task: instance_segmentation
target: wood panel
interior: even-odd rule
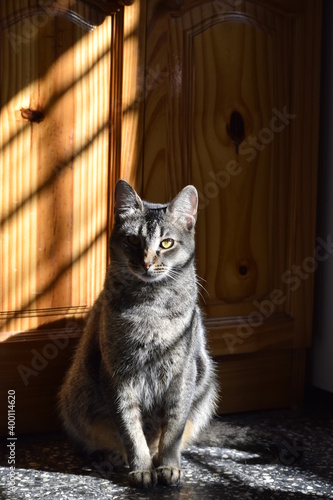
[[[2,378],[0,386],[0,435],[8,435],[7,407],[8,390],[14,390],[16,406],[15,411],[15,433],[18,435],[26,433],[37,433],[48,432],[61,429],[57,408],[57,395],[65,373],[68,368],[77,344],[78,324],[74,321],[63,330],[48,330],[48,338],[41,335],[42,339],[1,343],[0,350],[1,370],[6,374]]]
[[[187,183],[193,183],[199,191],[199,214],[197,228],[197,249],[198,273],[207,292],[204,296],[204,305],[214,353],[223,354],[283,345],[287,347],[308,345],[311,329],[313,275],[311,271],[296,287],[298,266],[314,255],[317,133],[313,136],[313,125],[318,126],[320,26],[320,4],[311,1],[277,5],[273,2],[188,2],[172,9],[164,2],[149,3],[148,15],[146,76],[154,72],[155,78],[145,106],[144,193],[147,199],[166,201]],[[310,83],[305,69],[310,59],[317,69]],[[246,328],[251,334],[239,335]],[[311,109],[305,104],[305,100],[311,103]]]
[[[157,183],[157,177],[164,175],[169,196],[187,182],[193,182],[198,188],[200,200],[197,247],[199,275],[205,279],[208,295],[206,299],[210,315],[220,316],[250,313],[252,309],[245,299],[266,295],[271,287],[268,270],[272,257],[269,251],[272,247],[269,229],[273,226],[272,195],[269,190],[274,167],[272,160],[272,144],[273,132],[267,129],[268,139],[260,152],[244,142],[245,137],[257,140],[259,131],[271,120],[274,73],[273,69],[276,53],[273,39],[267,25],[252,18],[251,11],[237,14],[227,11],[217,17],[215,3],[207,3],[169,16],[169,48],[166,56],[161,34],[155,46],[151,43],[152,67],[165,60],[165,71],[173,81],[159,87],[155,96],[146,103],[146,144],[155,144],[155,149],[146,147],[145,168],[145,187],[148,196],[155,196],[156,187],[161,191],[165,188]],[[244,128],[239,146],[235,145],[228,132],[231,116],[237,114],[241,118]],[[167,104],[166,115],[156,112],[163,104],[161,96],[164,90]],[[164,132],[162,128],[163,119],[166,123]],[[177,80],[180,88],[173,86]],[[167,193],[158,193],[165,198]],[[178,70],[178,80],[175,75]]]
[[[106,254],[109,205],[109,181],[111,165],[115,158],[110,158],[110,136],[114,138],[113,152],[120,154],[116,135],[111,120],[111,97],[119,102],[121,94],[112,96],[110,78],[112,70],[112,55],[115,33],[112,17],[107,18],[96,30],[90,32],[62,17],[48,16],[42,24],[36,17],[22,18],[1,32],[1,145],[1,239],[0,254],[1,268],[0,315],[2,340],[18,332],[32,331],[49,322],[53,322],[68,315],[81,317],[89,309],[103,285],[107,259]],[[7,5],[3,3],[1,16],[8,19]],[[30,116],[31,110],[40,114],[40,121]]]
[[[292,351],[284,350],[280,351],[278,350],[273,352],[257,353],[249,355],[239,356],[230,356],[218,358],[218,379],[220,383],[220,392],[219,413],[241,412],[246,411],[253,411],[263,409],[271,409],[281,407],[288,407],[301,404],[303,395],[299,394],[295,397],[295,387],[290,382],[293,377],[293,369],[294,363]]]

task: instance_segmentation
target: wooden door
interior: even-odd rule
[[[202,295],[211,350],[218,360],[222,394],[221,411],[236,411],[299,404],[302,400],[304,383],[305,351],[311,339],[313,274],[318,263],[315,257],[315,221],[320,55],[320,3],[312,1],[197,1],[171,2],[156,0],[147,3],[146,88],[143,152],[143,192],[146,199],[161,202],[170,198],[187,183],[193,183],[199,191],[199,215],[197,229],[197,251],[198,273],[206,290]]]
[[[16,432],[49,430],[57,426],[55,404],[58,387],[72,354],[76,339],[81,333],[83,319],[103,286],[107,261],[108,238],[112,215],[112,195],[115,181],[120,175],[120,148],[121,90],[123,31],[123,9],[114,2],[101,2],[98,8],[77,2],[48,2],[18,0],[1,3],[1,57],[0,76],[1,80],[0,257],[0,358],[1,368],[0,397],[1,431],[6,432],[6,406],[8,389],[16,393]]]

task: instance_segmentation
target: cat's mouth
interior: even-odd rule
[[[155,282],[160,281],[167,277],[168,273],[166,268],[161,266],[152,266],[146,269],[142,266],[138,267],[139,266],[130,265],[130,269],[133,274],[142,281],[147,282]]]

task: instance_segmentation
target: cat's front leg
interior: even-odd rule
[[[128,459],[131,470],[128,477],[130,485],[141,488],[148,488],[154,486],[157,482],[157,474],[154,468],[145,436],[142,427],[142,421],[139,403],[133,395],[133,390],[129,387],[123,386],[119,393],[119,413],[121,432],[126,449]]]
[[[157,465],[158,482],[165,485],[177,485],[181,482],[183,475],[181,468],[181,449],[183,439],[189,430],[191,423],[188,419],[189,413],[194,392],[194,387],[196,376],[195,365],[191,365],[187,373],[183,373],[181,377],[176,377],[170,386],[169,391],[165,400],[164,415],[162,426],[162,431],[159,446]]]
[[[183,476],[180,463],[180,454],[182,437],[186,421],[186,417],[181,416],[176,409],[176,412],[168,415],[167,421],[163,432],[161,436],[157,464],[158,466],[156,470],[158,477],[158,483],[166,485],[179,485]]]
[[[153,486],[157,483],[157,474],[152,462],[146,441],[141,429],[137,428],[136,432],[136,436],[132,436],[127,442],[127,452],[129,456],[130,468],[132,469],[128,476],[129,483],[133,486],[140,488],[149,488]]]

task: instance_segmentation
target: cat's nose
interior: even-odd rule
[[[143,264],[144,269],[145,269],[147,272],[149,268],[153,265],[153,261],[151,260],[145,260]]]

